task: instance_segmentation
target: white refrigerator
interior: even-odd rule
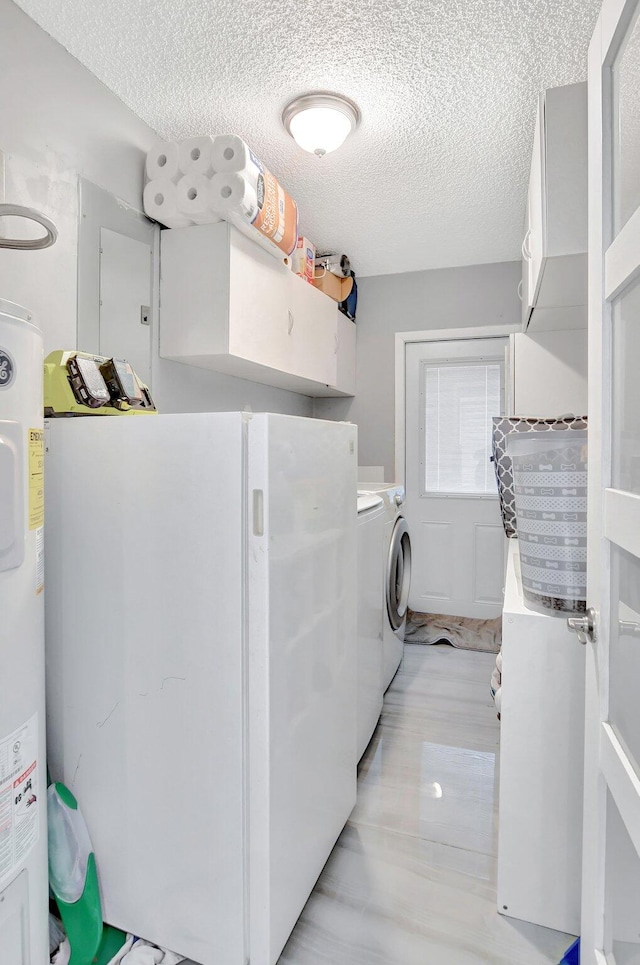
[[[106,921],[206,965],[271,965],[275,963],[354,804],[356,792],[356,428],[351,425],[270,414],[218,413],[50,420],[46,428],[46,639],[50,768],[54,779],[65,781],[79,800],[94,844]]]

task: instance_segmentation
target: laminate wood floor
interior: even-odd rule
[[[569,936],[496,914],[497,792],[499,725],[489,693],[489,681],[495,657],[491,654],[459,650],[446,646],[406,645],[403,663],[385,698],[382,717],[359,768],[357,803],[279,960],[279,965],[543,965],[557,965],[573,939]]]

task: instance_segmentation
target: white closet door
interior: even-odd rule
[[[586,644],[586,729],[583,894],[581,960],[586,965],[629,965],[640,961],[640,702],[637,695],[640,676],[640,355],[640,116],[637,109],[640,80],[640,5],[638,0],[605,0],[589,50],[589,433],[588,593],[594,627],[583,626],[582,637]]]

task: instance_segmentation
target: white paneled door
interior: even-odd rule
[[[491,419],[504,411],[504,354],[507,338],[485,338],[407,343],[405,359],[406,411],[405,511],[411,532],[413,559],[410,607],[416,611],[490,619],[501,614],[505,537],[500,517],[494,469],[490,461]]]
[[[605,0],[589,50],[589,449],[588,594],[594,628],[584,627],[581,636],[586,645],[586,730],[584,838],[581,961],[587,965],[629,965],[640,961],[640,260],[640,0]]]

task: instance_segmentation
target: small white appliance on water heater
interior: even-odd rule
[[[49,961],[44,672],[44,521],[43,338],[30,313],[19,305],[0,299],[0,965],[40,965]],[[0,215],[29,220],[43,226],[46,234],[35,238],[0,238],[0,249],[36,250],[54,245],[58,235],[55,226],[35,209],[1,203]]]
[[[42,395],[43,341],[28,312],[19,306],[0,300],[0,771],[0,962],[4,965],[37,965],[48,961],[48,901],[44,689],[44,570],[43,547],[44,500],[43,485],[43,408]]]

